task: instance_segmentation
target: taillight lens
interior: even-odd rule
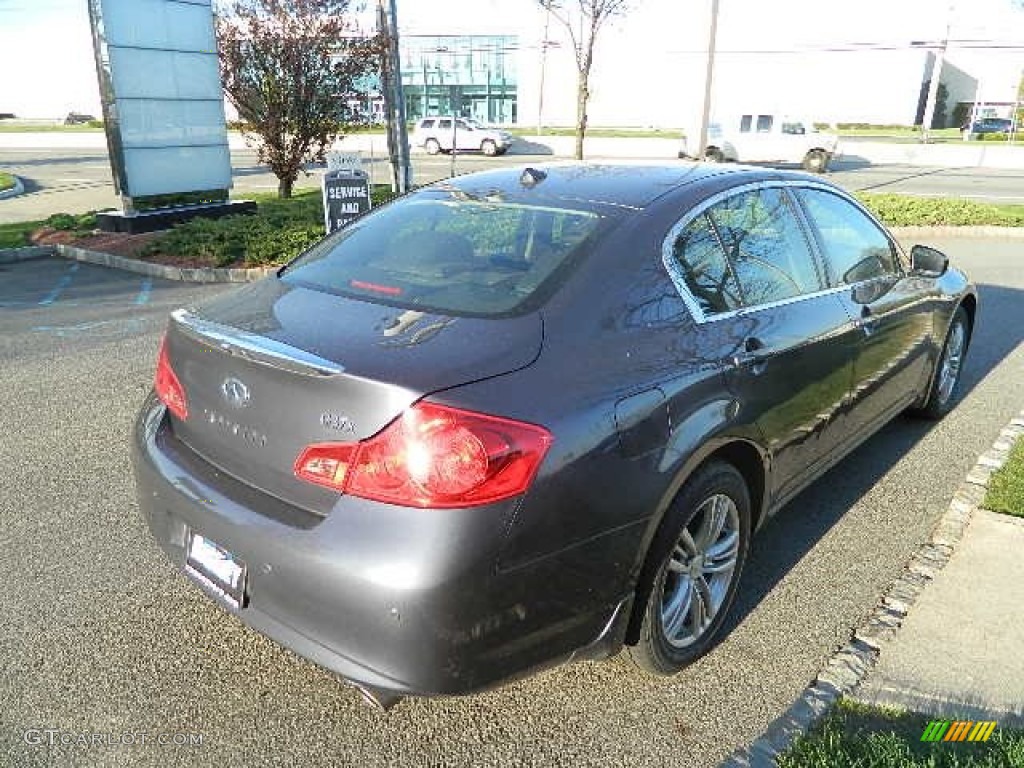
[[[294,470],[297,477],[354,496],[407,506],[451,508],[488,504],[519,495],[528,488],[552,440],[550,433],[542,427],[428,403],[418,403],[375,436],[359,443],[327,443],[308,446],[297,459]]]
[[[166,335],[161,343],[157,364],[154,388],[159,398],[175,416],[184,421],[188,419],[188,409],[185,391],[170,364],[167,352]]]

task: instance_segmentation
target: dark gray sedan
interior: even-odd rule
[[[624,648],[644,670],[670,675],[713,646],[735,594],[753,530],[814,479],[895,416],[909,409],[935,419],[951,409],[976,314],[976,289],[938,252],[919,245],[907,256],[883,227],[848,194],[814,176],[746,168],[680,164],[669,167],[560,165],[483,172],[427,187],[372,212],[316,246],[270,278],[173,314],[159,354],[154,391],[137,420],[133,452],[141,509],[157,542],[193,582],[250,626],[357,685],[370,700],[387,707],[400,696],[472,692],[556,663],[609,656]]]

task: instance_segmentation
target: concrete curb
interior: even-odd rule
[[[106,253],[92,251],[68,245],[58,244],[55,251],[65,258],[123,270],[149,276],[184,282],[205,283],[243,283],[256,281],[276,272],[280,267],[235,268],[225,269],[203,267],[199,268],[176,267],[152,263]]]
[[[803,735],[821,719],[841,697],[850,694],[860,683],[874,665],[880,652],[892,641],[907,614],[921,592],[948,562],[975,512],[983,501],[991,475],[1006,462],[1015,441],[1024,435],[1024,410],[1003,428],[993,446],[979,457],[975,465],[958,488],[945,513],[935,526],[929,539],[908,562],[902,574],[886,590],[868,619],[855,630],[850,642],[832,656],[814,681],[784,714],[771,723],[765,732],[747,748],[738,750],[721,764],[720,768],[775,768],[778,755],[788,749],[797,737]]]
[[[18,177],[14,175],[15,182],[14,186],[6,190],[0,191],[0,200],[13,197],[20,195],[24,192],[24,186],[22,180]]]
[[[7,249],[0,249],[0,264],[6,264],[24,261],[54,255],[56,251],[55,246],[31,246],[19,248]]]
[[[0,264],[9,263],[56,254],[66,258],[150,276],[185,282],[208,283],[246,283],[261,279],[275,273],[279,267],[236,268],[229,269],[173,267],[89,250],[63,244],[53,246],[41,246],[13,249],[0,249]],[[997,237],[1016,239],[1024,239],[1024,227],[1005,227],[983,226],[953,227],[937,226],[933,227],[893,227],[889,229],[896,238]]]
[[[934,237],[938,238],[953,237],[969,237],[1017,239],[1024,239],[1024,227],[997,226],[985,225],[975,225],[973,226],[924,226],[888,227],[889,231],[898,239],[914,237]]]

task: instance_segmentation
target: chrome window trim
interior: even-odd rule
[[[229,354],[243,358],[252,362],[277,368],[301,375],[326,377],[341,374],[345,370],[343,366],[298,348],[225,325],[200,318],[184,309],[172,312],[172,319],[183,334],[202,344],[219,348]]]
[[[689,289],[681,270],[673,258],[674,243],[684,229],[710,208],[723,200],[745,192],[776,188],[789,190],[814,189],[834,194],[850,202],[859,210],[863,211],[880,230],[889,242],[902,252],[884,226],[858,202],[842,189],[808,179],[770,179],[738,185],[712,195],[690,210],[672,226],[662,244],[662,262],[672,282],[695,322],[699,325],[723,320],[833,294],[838,294],[876,281],[885,276],[876,276],[859,282],[830,287],[814,292],[787,298],[778,301],[742,307],[734,310],[706,315]],[[801,227],[812,225],[800,199],[789,201]],[[818,261],[823,257],[815,233],[803,230],[813,256]],[[899,278],[904,276],[900,259],[896,258],[901,271],[893,276]],[[727,255],[724,245],[718,240],[723,252]]]

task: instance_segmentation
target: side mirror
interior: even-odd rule
[[[933,248],[919,244],[913,246],[911,250],[911,270],[914,275],[926,277],[938,277],[944,274],[948,269],[949,259],[945,254]]]

